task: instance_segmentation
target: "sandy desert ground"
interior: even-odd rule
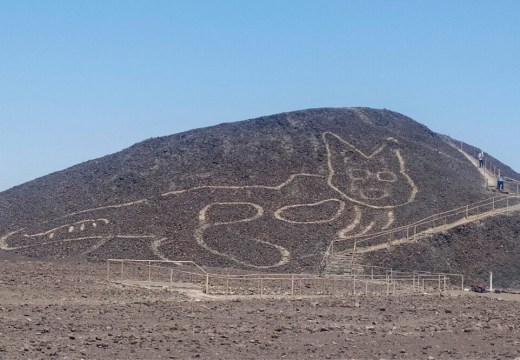
[[[150,290],[113,284],[105,282],[105,264],[67,261],[46,262],[21,259],[0,259],[0,359],[314,359],[520,359],[520,303],[517,298],[501,294],[491,297],[465,293],[408,295],[371,298],[360,296],[346,298],[278,299],[203,300],[164,290]]]

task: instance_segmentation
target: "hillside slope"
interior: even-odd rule
[[[0,193],[0,250],[38,258],[81,257],[96,259],[116,257],[194,260],[202,265],[229,266],[274,271],[308,271],[316,269],[323,250],[331,240],[359,233],[373,232],[418,220],[429,215],[488,197],[479,171],[442,136],[405,116],[391,111],[365,108],[326,108],[290,112],[240,122],[230,123],[144,141],[120,152],[74,166]]]

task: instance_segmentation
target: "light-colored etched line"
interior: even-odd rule
[[[361,214],[361,210],[358,206],[354,206],[354,210],[355,214],[354,219],[348,226],[340,230],[336,235],[339,239],[344,239],[346,238],[348,233],[352,231],[360,224],[362,216]]]
[[[365,158],[370,159],[381,152],[386,147],[386,143],[370,154],[366,154],[358,149],[354,146],[337,135],[330,132],[324,132],[322,135],[325,145],[327,153],[327,163],[329,170],[329,174],[327,180],[328,186],[340,194],[345,198],[355,203],[377,209],[394,208],[398,206],[402,206],[414,201],[418,190],[413,181],[406,172],[405,163],[400,153],[397,149],[394,152],[399,162],[400,172],[405,178],[408,183],[412,188],[411,194],[406,202],[402,204],[381,206],[373,205],[360,201],[349,196],[339,188],[333,184],[333,180],[335,172],[332,162],[333,153],[330,144],[326,137],[327,135],[335,137],[339,141],[351,148]],[[393,137],[386,140],[396,141]]]
[[[312,224],[327,223],[333,221],[339,217],[343,212],[345,208],[345,202],[338,199],[333,198],[309,204],[300,204],[285,206],[280,208],[274,212],[274,217],[279,220],[287,222],[293,224]],[[291,220],[284,218],[281,214],[285,211],[289,209],[301,207],[311,207],[320,205],[327,202],[332,202],[330,201],[338,202],[339,206],[334,216],[329,219],[310,221],[297,221]]]
[[[395,149],[394,152],[399,161],[400,167],[400,172],[406,179],[408,183],[412,189],[412,191],[408,200],[407,203],[414,201],[418,192],[418,189],[414,182],[408,174],[407,175],[406,168],[406,164],[403,157],[398,149]]]
[[[238,264],[250,267],[261,269],[266,269],[281,266],[285,264],[290,260],[291,256],[290,252],[282,246],[277,245],[261,240],[255,238],[249,240],[266,245],[275,249],[279,252],[281,256],[281,260],[274,264],[270,265],[256,265],[239,259],[234,256],[218,251],[207,245],[204,239],[204,234],[205,230],[211,226],[204,224],[195,230],[195,237],[198,244],[205,249],[213,254],[226,258]]]
[[[203,223],[207,223],[207,212],[211,207],[221,205],[248,205],[253,207],[257,210],[256,214],[250,217],[238,220],[226,222],[217,222],[210,224],[212,226],[229,224],[247,222],[254,220],[263,216],[265,210],[260,206],[256,204],[249,202],[215,202],[217,203],[212,203],[204,207],[199,213],[199,221]]]
[[[41,246],[52,244],[61,243],[71,242],[85,240],[98,239],[102,239],[105,237],[101,236],[88,236],[84,237],[75,238],[56,240],[54,241],[40,242],[36,244],[18,246],[14,247],[10,247],[7,249],[3,249],[6,250],[14,250],[23,249]]]
[[[185,193],[203,189],[226,189],[230,190],[249,189],[261,189],[276,190],[280,190],[292,182],[295,178],[300,177],[311,177],[326,178],[322,175],[304,173],[292,174],[285,182],[275,186],[261,185],[246,185],[242,186],[228,185],[208,185],[179,190],[171,191],[161,194],[163,197]]]
[[[382,227],[382,230],[385,230],[389,228],[393,224],[395,220],[395,216],[394,211],[389,211],[387,214],[388,218],[388,222]]]
[[[97,222],[103,222],[104,224],[108,224],[110,220],[103,218],[99,218],[101,219],[93,219],[83,220],[69,224],[63,225],[43,232],[31,234],[27,234],[27,236],[32,237],[45,236],[55,232],[60,229],[73,227],[79,225],[80,227],[86,223],[91,223],[93,224]]]
[[[142,199],[136,201],[118,204],[103,206],[102,207],[92,208],[75,212],[56,218],[50,221],[58,220],[76,215],[100,210],[117,208],[126,207],[132,206],[140,204],[146,204],[150,201],[147,199]]]
[[[0,238],[0,249],[8,251],[10,250],[14,250],[17,248],[10,247],[7,243],[7,239],[16,234],[20,233],[25,230],[23,228],[15,231],[13,231],[1,237]]]
[[[372,221],[362,230],[358,233],[355,235],[363,235],[369,232],[375,225],[375,221]]]
[[[155,240],[151,243],[151,247],[152,251],[159,259],[164,260],[171,260],[159,249],[163,242],[167,240],[169,238],[161,238]]]

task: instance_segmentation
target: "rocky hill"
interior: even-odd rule
[[[123,258],[193,260],[202,265],[245,268],[266,271],[312,271],[316,269],[326,246],[332,240],[356,234],[374,232],[409,223],[433,214],[489,197],[482,176],[472,163],[453,145],[454,141],[396,112],[364,108],[326,108],[298,111],[210,127],[143,141],[120,152],[74,166],[13,188],[0,194],[0,252],[40,258],[77,257],[98,260],[114,257]],[[399,257],[377,256],[369,261],[406,267],[418,263],[404,251]],[[518,178],[517,174],[507,168],[507,176]],[[471,154],[476,149],[465,144]]]

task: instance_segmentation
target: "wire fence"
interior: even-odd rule
[[[354,274],[348,275],[320,276],[309,274],[219,274],[207,272],[199,266],[192,262],[153,260],[107,259],[107,281],[118,283],[146,286],[159,286],[163,288],[175,289],[186,288],[197,290],[207,295],[224,296],[246,296],[250,295],[263,296],[301,297],[312,296],[351,296],[356,295],[379,296],[416,293],[420,292],[445,291],[455,288],[463,287],[463,276],[456,274],[438,274],[423,272],[403,272],[373,268],[370,273],[358,275]]]
[[[447,228],[452,227],[464,222],[499,213],[503,213],[517,208],[520,204],[520,196],[500,195],[476,203],[433,215],[418,221],[414,223],[377,233],[362,235],[355,235],[342,239],[332,241],[326,250],[321,265],[322,268],[326,267],[327,263],[334,254],[351,253],[360,253],[370,247],[381,245],[397,245],[404,242],[415,241],[425,236]]]

